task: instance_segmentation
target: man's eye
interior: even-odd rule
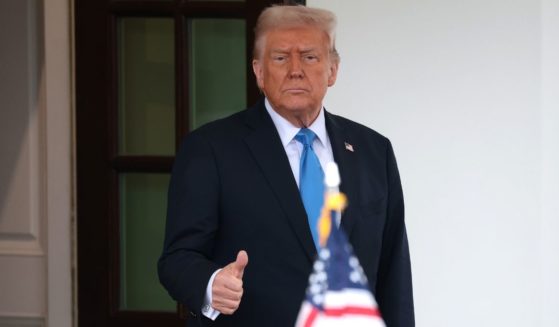
[[[307,55],[303,58],[307,61],[315,61],[317,60],[317,56],[313,55]]]
[[[273,60],[277,62],[284,62],[286,58],[285,56],[276,56],[272,58],[274,59]]]

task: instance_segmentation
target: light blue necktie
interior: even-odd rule
[[[319,218],[324,199],[324,174],[317,156],[313,150],[312,145],[316,135],[314,132],[306,128],[302,128],[294,138],[303,145],[303,152],[300,159],[300,165],[299,186],[302,199],[308,217],[308,221],[316,248],[319,249],[319,240],[317,223]]]

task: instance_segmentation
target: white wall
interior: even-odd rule
[[[337,84],[330,90],[325,105],[330,110],[366,124],[389,137],[394,145],[400,168],[406,200],[407,221],[412,253],[417,326],[558,326],[559,261],[558,190],[559,151],[558,82],[558,1],[509,0],[427,1],[356,0],[350,1],[307,0],[307,5],[334,10],[339,20],[337,44],[342,60]]]
[[[543,326],[559,326],[559,218],[559,115],[559,0],[543,0],[542,5],[542,39],[543,43],[542,62],[542,120],[543,156],[541,177],[543,182],[542,203],[542,211],[543,215],[541,252],[542,268],[543,302]]]

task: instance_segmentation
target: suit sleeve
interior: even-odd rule
[[[388,140],[387,151],[387,166],[386,166],[388,185],[387,220],[383,234],[382,251],[380,261],[376,296],[384,319],[388,327],[411,327],[415,326],[410,258],[404,218],[404,207],[403,194],[395,156],[391,145]]]
[[[160,281],[174,299],[180,303],[184,304],[194,313],[200,313],[205,294],[207,284],[212,274],[219,266],[210,260],[213,249],[213,242],[218,226],[219,179],[214,155],[209,143],[204,140],[199,133],[192,132],[184,141],[175,160],[168,193],[167,215],[164,248],[158,263],[158,271]]]

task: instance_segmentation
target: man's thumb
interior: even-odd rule
[[[246,266],[248,263],[248,255],[246,251],[242,250],[238,253],[236,260],[233,264],[233,270],[236,276],[236,277],[241,278],[243,277],[244,270]]]

